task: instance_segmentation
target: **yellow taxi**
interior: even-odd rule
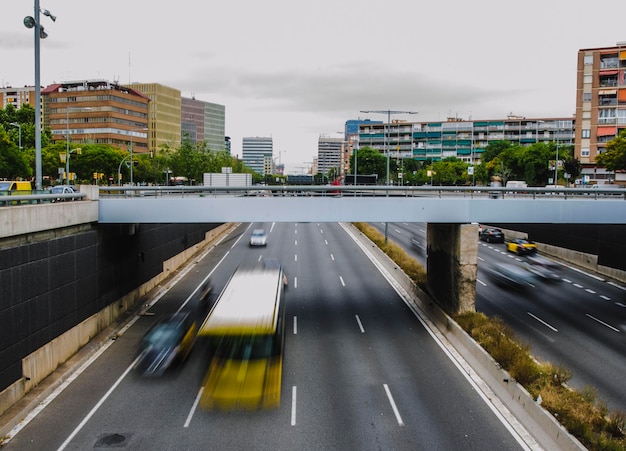
[[[537,252],[537,245],[533,242],[529,240],[523,239],[513,239],[507,242],[507,251],[515,253],[518,255],[524,255],[533,254]]]

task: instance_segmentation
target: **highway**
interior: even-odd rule
[[[501,287],[494,283],[489,271],[504,263],[522,264],[525,258],[506,251],[505,244],[479,242],[476,309],[490,316],[496,315],[502,318],[522,341],[530,345],[532,354],[538,359],[562,365],[571,371],[572,377],[569,383],[575,388],[594,387],[597,391],[598,397],[611,408],[626,411],[626,393],[623,376],[626,372],[626,288],[619,284],[561,263],[560,281],[550,282],[535,279],[533,283],[522,290]],[[419,261],[426,265],[426,224],[392,223],[387,226],[389,239],[400,245]],[[384,224],[376,222],[376,227],[384,234]]]
[[[487,404],[381,274],[339,224],[295,223],[244,224],[182,273],[146,306],[145,314],[137,316],[108,343],[62,392],[39,408],[40,412],[4,446],[9,450],[58,449],[79,450],[108,447],[161,450],[188,449],[374,450],[527,449],[512,429]],[[278,410],[257,412],[220,412],[200,410],[196,404],[208,362],[206,344],[198,340],[186,364],[159,378],[142,378],[131,369],[142,336],[161,314],[195,306],[198,289],[208,277],[218,292],[240,262],[274,258],[282,262],[289,280],[286,296],[286,330],[281,405]],[[268,233],[268,248],[249,248],[247,240],[252,228],[264,227]]]

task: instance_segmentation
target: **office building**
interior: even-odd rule
[[[596,156],[606,151],[606,144],[617,136],[621,130],[626,129],[626,42],[620,42],[612,47],[582,49],[578,51],[577,71],[576,114],[576,134],[575,155],[580,160],[583,167],[583,176],[586,182],[597,183],[610,182],[614,180],[615,175],[596,165]]]
[[[44,126],[51,128],[53,142],[64,142],[102,144],[108,144],[121,149],[128,150],[132,147],[134,153],[143,153],[149,151],[147,136],[149,99],[141,93],[130,88],[103,80],[85,80],[51,84],[41,91],[43,107],[42,114]]]
[[[244,137],[242,140],[242,160],[245,165],[260,175],[263,176],[271,174],[273,158],[273,137]]]
[[[206,142],[208,149],[212,151],[222,151],[226,149],[225,122],[225,106],[190,98],[182,97],[181,102],[181,131],[183,139],[187,139],[194,144]]]
[[[336,177],[342,177],[345,173],[346,167],[344,154],[346,147],[345,142],[343,138],[333,138],[321,135],[318,140],[317,172],[327,176],[332,170],[332,174]]]
[[[150,99],[150,105],[148,113],[148,123],[149,133],[148,142],[149,148],[153,151],[158,152],[164,147],[174,150],[179,149],[181,142],[181,104],[182,102],[180,90],[172,88],[156,83],[133,83],[126,86],[141,93]]]

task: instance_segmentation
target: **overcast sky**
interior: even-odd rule
[[[418,111],[418,115],[391,117],[416,121],[437,121],[453,115],[465,119],[496,119],[511,113],[527,117],[571,116],[575,113],[576,63],[578,49],[611,46],[626,39],[626,29],[621,23],[626,15],[626,0],[605,0],[600,4],[577,0],[475,1],[355,0],[230,0],[226,2],[122,0],[40,0],[40,8],[57,16],[56,23],[42,15],[41,22],[49,36],[41,42],[41,84],[86,79],[163,84],[180,90],[183,96],[226,105],[226,134],[232,138],[232,154],[240,156],[243,136],[272,136],[275,156],[285,162],[287,172],[299,172],[316,157],[318,136],[340,137],[347,119],[387,120],[386,114],[363,114],[360,110],[387,110]],[[33,14],[33,0],[2,0],[2,27],[0,31],[0,86],[34,86],[34,33],[23,26],[23,17]]]

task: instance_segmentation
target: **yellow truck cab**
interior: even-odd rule
[[[4,194],[31,194],[32,190],[32,186],[30,181],[0,181],[0,192]]]

